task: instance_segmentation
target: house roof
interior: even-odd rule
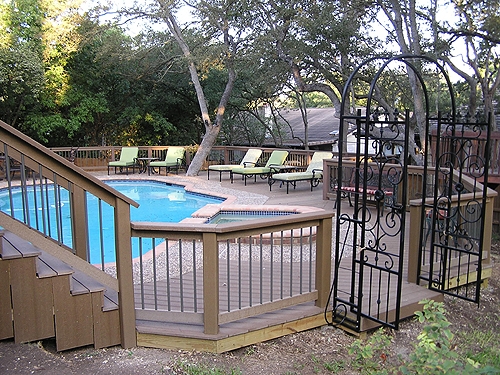
[[[335,142],[335,138],[330,133],[339,129],[339,118],[335,117],[335,108],[311,108],[307,109],[308,135],[308,146],[318,146],[324,144],[331,144]],[[302,118],[301,111],[297,109],[284,109],[279,112],[287,124],[285,127],[286,134],[283,138],[283,145],[293,147],[303,147],[305,140],[305,131],[304,122]]]

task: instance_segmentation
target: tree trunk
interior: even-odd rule
[[[188,62],[189,70],[192,82],[195,88],[203,122],[205,126],[205,134],[197,151],[186,172],[186,176],[197,176],[212,148],[215,143],[221,127],[225,110],[227,106],[236,78],[236,74],[233,64],[233,54],[228,52],[231,50],[231,39],[228,28],[223,29],[224,43],[227,51],[226,67],[228,71],[228,78],[225,88],[218,105],[215,121],[212,123],[209,114],[208,108],[202,86],[199,80],[197,69],[193,61],[189,47],[182,36],[182,32],[177,23],[170,10],[166,9],[166,18],[167,24],[172,34],[176,40]]]

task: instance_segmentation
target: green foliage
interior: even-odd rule
[[[313,355],[312,360],[315,364],[314,371],[316,373],[321,373],[323,369],[324,370],[335,373],[337,373],[345,368],[345,362],[341,360],[339,361],[327,362],[329,361],[323,361],[314,356]]]
[[[377,372],[378,374],[387,373],[384,368],[388,354],[388,349],[391,343],[391,339],[382,328],[373,333],[368,340],[359,339],[353,342],[348,351],[349,355],[354,355],[354,359],[352,365],[363,373],[369,374]]]
[[[179,361],[173,366],[171,374],[174,375],[241,375],[241,371],[236,369],[232,369],[228,371],[219,368],[211,367],[205,365],[186,363],[188,362]]]
[[[463,360],[463,353],[458,353],[454,343],[454,335],[450,328],[450,323],[446,317],[443,303],[430,300],[420,302],[424,305],[422,311],[415,312],[416,318],[423,326],[422,330],[418,337],[418,342],[409,357],[409,361],[403,364],[396,369],[393,364],[386,363],[388,349],[391,341],[389,336],[381,328],[377,331],[367,340],[356,340],[349,349],[349,354],[355,355],[352,366],[367,374],[375,374],[393,373],[413,375],[433,375],[444,374],[448,375],[471,374],[500,374],[499,367],[484,366],[479,363],[480,356],[468,356]],[[498,357],[498,352],[494,355]]]
[[[481,367],[480,364],[468,358],[464,361],[462,361],[453,344],[454,335],[451,331],[449,321],[446,319],[444,305],[440,302],[429,300],[420,302],[424,304],[422,312],[416,312],[417,320],[424,325],[423,329],[418,338],[419,341],[410,357],[410,361],[408,365],[402,366],[400,370],[404,374],[488,374],[499,373],[495,369],[488,367]]]

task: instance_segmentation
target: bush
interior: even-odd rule
[[[453,344],[454,335],[450,328],[450,324],[446,317],[443,303],[430,300],[421,301],[424,309],[415,313],[419,322],[423,324],[423,328],[418,337],[418,341],[415,345],[414,350],[410,355],[407,363],[401,365],[397,368],[389,366],[385,361],[391,340],[381,328],[376,332],[367,341],[355,340],[348,352],[355,355],[353,366],[358,368],[364,373],[373,373],[382,374],[393,373],[418,375],[419,374],[427,375],[442,374],[450,375],[461,374],[499,374],[499,370],[488,366],[484,367],[470,358],[461,359]]]

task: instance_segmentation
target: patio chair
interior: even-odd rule
[[[148,175],[150,175],[151,171],[155,172],[154,168],[158,168],[158,172],[160,175],[161,168],[165,168],[167,175],[171,169],[175,169],[177,174],[180,167],[183,165],[185,152],[185,148],[180,146],[170,146],[167,150],[164,161],[150,161],[148,168]]]
[[[219,180],[221,183],[222,173],[229,172],[235,168],[244,167],[242,168],[250,167],[254,167],[262,153],[262,150],[258,149],[248,149],[246,153],[243,158],[239,164],[212,165],[209,166],[208,171],[208,180],[210,175],[210,171],[215,171],[219,172]]]
[[[288,155],[288,151],[276,150],[272,152],[272,153],[264,167],[241,167],[235,168],[230,171],[230,175],[231,183],[233,183],[234,174],[241,174],[244,181],[245,187],[246,185],[247,178],[251,178],[253,176],[256,183],[257,174],[264,178],[268,178],[270,174],[278,170],[279,167],[283,165]]]
[[[289,193],[289,186],[291,183],[294,189],[295,189],[297,181],[309,181],[311,186],[311,192],[316,185],[317,186],[323,177],[323,159],[329,159],[333,157],[333,153],[329,152],[315,152],[306,170],[301,172],[279,173],[271,174],[268,181],[269,183],[270,191],[272,186],[276,181],[280,181],[280,186],[284,183],[286,183],[286,192]]]
[[[127,176],[128,174],[128,170],[131,166],[134,174],[135,170],[136,160],[139,151],[138,147],[122,147],[119,160],[117,161],[112,161],[108,163],[108,176],[110,173],[110,167],[114,167],[114,171],[116,175],[117,168],[119,168],[121,173],[125,167]]]

